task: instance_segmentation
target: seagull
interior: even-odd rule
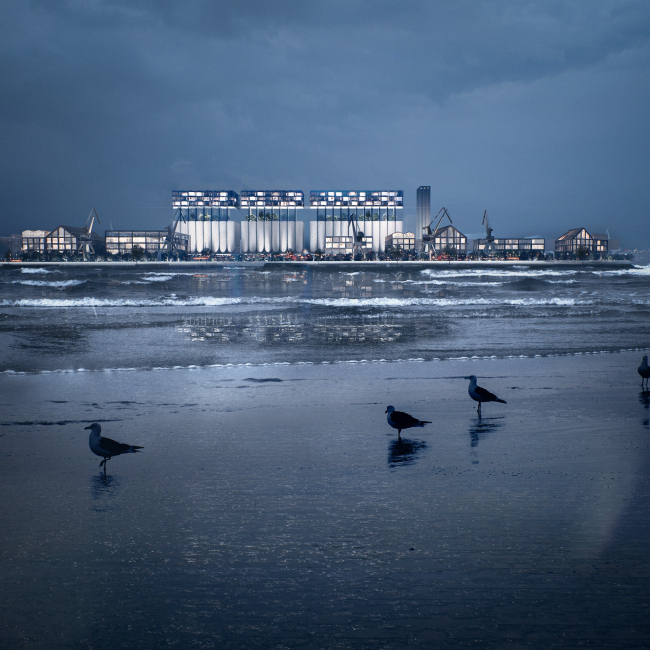
[[[648,379],[650,379],[650,367],[648,364],[648,355],[644,355],[641,365],[638,368],[638,372],[641,376],[642,380],[642,389],[644,389],[644,382],[645,384],[645,389],[649,388],[648,387]]]
[[[119,443],[109,438],[100,436],[101,431],[101,427],[98,423],[94,423],[84,429],[90,430],[89,439],[89,447],[93,453],[105,459],[100,463],[100,467],[104,466],[104,473],[106,473],[106,464],[108,460],[115,456],[127,453],[135,453],[144,447]]]
[[[464,378],[470,381],[468,392],[472,399],[478,402],[478,410],[477,408],[479,419],[481,416],[481,404],[484,402],[491,402],[493,401],[503,403],[507,403],[506,401],[499,398],[495,395],[482,387],[477,386],[477,378],[475,375],[471,375]]]
[[[414,427],[422,427],[426,424],[431,423],[430,421],[421,421],[404,412],[396,411],[394,406],[388,406],[385,413],[388,413],[387,420],[388,424],[393,428],[398,430],[398,438],[401,438],[401,430]]]

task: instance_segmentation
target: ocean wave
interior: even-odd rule
[[[13,280],[12,284],[19,284],[29,286],[47,287],[56,288],[65,288],[84,284],[87,280],[77,280],[55,281],[20,280]]]
[[[569,276],[577,274],[578,270],[566,269],[551,270],[549,269],[532,269],[525,267],[512,267],[508,269],[481,268],[469,269],[446,270],[428,269],[421,270],[422,274],[434,277],[498,277],[515,279],[522,278],[542,278],[546,276],[557,277]]]
[[[141,299],[114,299],[86,297],[82,298],[52,298],[0,300],[0,306],[7,307],[58,308],[89,307],[213,307],[233,305],[261,305],[270,306],[307,305],[340,308],[404,308],[424,306],[444,307],[451,306],[502,306],[523,307],[550,306],[571,307],[577,305],[591,305],[602,304],[596,297],[570,298],[555,297],[541,298],[532,297],[512,298],[356,298],[316,298],[282,297],[271,298],[257,297],[223,297],[201,296],[182,298],[172,295],[157,298]],[[641,300],[634,304],[647,304]]]
[[[20,273],[27,274],[47,274],[52,273],[52,271],[42,268],[22,268]]]
[[[645,266],[636,266],[632,268],[628,269],[609,270],[601,271],[593,271],[594,275],[605,276],[637,276],[646,277],[650,276],[650,265]]]

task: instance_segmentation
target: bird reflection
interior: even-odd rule
[[[417,440],[411,440],[404,438],[399,438],[396,440],[392,440],[389,445],[388,454],[388,466],[392,468],[414,464],[418,457],[420,451],[426,448],[426,442]]]
[[[105,475],[101,473],[98,475],[93,475],[90,479],[90,487],[93,500],[106,503],[106,501],[114,498],[117,496],[120,483],[119,479],[112,475]],[[95,510],[103,510],[107,508],[94,507]]]
[[[639,393],[639,400],[642,405],[647,409],[649,409],[650,407],[650,391],[645,390]]]
[[[480,441],[487,437],[487,434],[497,430],[503,425],[497,421],[504,418],[495,418],[485,419],[477,418],[473,424],[471,425],[469,430],[470,436],[470,444],[472,448],[477,448]]]

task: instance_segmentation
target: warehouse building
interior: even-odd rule
[[[131,255],[134,246],[141,248],[146,254],[156,254],[160,251],[164,250],[168,234],[168,230],[156,231],[126,231],[110,230],[105,232],[106,250],[107,254],[114,255],[118,254],[125,255]],[[177,232],[173,235],[173,241],[176,251],[188,253],[190,248],[190,236]]]
[[[410,232],[403,233],[401,232],[396,232],[387,236],[385,242],[385,250],[399,249],[403,251],[414,251],[416,247],[415,234]]]
[[[524,252],[535,255],[539,253],[544,254],[545,248],[545,242],[544,238],[530,237],[525,238],[510,238],[504,239],[494,238],[491,246],[492,250],[498,254],[506,256],[510,255],[517,256]],[[473,240],[473,250],[477,253],[490,253],[489,247],[486,239]]]
[[[45,236],[45,252],[71,253],[80,251],[84,242],[89,242],[94,246],[104,246],[104,240],[100,235],[94,232],[87,233],[85,228],[65,226],[59,226]]]

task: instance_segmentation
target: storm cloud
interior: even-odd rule
[[[95,205],[105,227],[162,228],[170,222],[172,189],[404,189],[408,227],[414,227],[415,188],[431,184],[433,211],[445,204],[461,231],[479,233],[483,210],[487,208],[497,236],[541,235],[554,238],[571,226],[609,232],[626,246],[650,245],[649,215],[650,6],[646,2],[602,0],[596,3],[496,1],[394,2],[364,0],[199,2],[144,1],[45,1],[5,0],[0,9],[0,59],[1,235],[27,228],[52,228],[61,223],[80,226]]]

